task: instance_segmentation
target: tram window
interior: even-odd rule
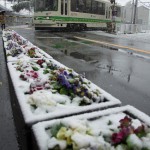
[[[45,2],[40,0],[36,0],[35,5],[35,11],[44,11],[45,7]]]
[[[42,0],[44,1],[40,0],[36,0],[35,7],[35,11],[57,11],[58,9],[58,0]]]
[[[86,0],[86,13],[91,13],[91,11],[92,1],[90,0]]]
[[[94,1],[92,1],[92,13],[94,14],[98,14],[98,2]]]
[[[85,4],[86,0],[72,0],[71,3],[71,11],[78,12],[85,12],[85,8],[86,2]]]
[[[103,15],[105,15],[105,4],[100,2],[98,2],[98,14]]]
[[[77,4],[76,0],[71,0],[71,11],[72,11],[76,12],[76,8]]]
[[[48,11],[57,11],[58,9],[58,0],[45,0],[45,10]]]
[[[84,10],[85,5],[83,0],[77,0],[77,7],[79,12],[83,12]]]

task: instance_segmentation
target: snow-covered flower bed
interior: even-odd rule
[[[36,58],[34,59],[40,58],[44,58],[44,57],[48,58],[52,58],[51,56],[46,53],[42,50],[35,46],[27,40],[25,39],[17,33],[15,31],[11,30],[5,30],[4,32],[3,30],[3,35],[4,47],[6,52],[7,60],[10,61],[15,61],[19,59]]]
[[[41,122],[33,126],[33,132],[38,146],[40,150],[48,150],[52,149],[63,150],[70,149],[77,150],[81,149],[82,150],[136,150],[150,150],[150,118],[146,115],[135,108],[131,106],[125,106],[123,107],[113,108],[101,111],[94,112],[68,118],[50,121]]]
[[[47,119],[53,119],[59,117],[76,114],[84,112],[116,106],[120,105],[121,102],[83,77],[83,76],[78,74],[71,69],[61,64],[55,60],[50,56],[46,54],[41,50],[12,30],[4,30],[3,33],[3,39],[7,57],[9,62],[7,63],[9,71],[13,84],[24,118],[26,123],[30,124]]]
[[[57,117],[69,115],[84,112],[91,110],[102,109],[122,104],[118,99],[115,98],[86,79],[81,75],[78,74],[71,69],[61,64],[53,59],[44,59],[32,60],[20,60],[17,62],[8,62],[8,66],[10,74],[16,93],[20,105],[25,119],[25,122],[30,124],[34,122],[40,121],[46,119],[53,119]]]

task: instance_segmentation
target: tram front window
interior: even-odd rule
[[[45,7],[45,5],[44,1],[38,0],[36,0],[35,3],[35,11],[44,11]]]
[[[35,7],[35,11],[57,11],[58,9],[58,0],[46,0],[40,1],[42,0],[36,0]]]

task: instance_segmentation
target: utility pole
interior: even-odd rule
[[[5,8],[6,6],[6,0],[5,1]]]
[[[114,34],[116,26],[116,21],[115,23],[116,19],[117,12],[116,7],[116,0],[110,0],[111,4],[112,14],[112,16],[111,29],[112,27],[111,32],[113,32]]]
[[[137,12],[138,0],[135,0],[134,11],[134,15],[133,24],[136,24],[137,22]]]
[[[131,24],[133,24],[133,20],[134,10],[134,0],[132,2],[131,12],[132,10],[131,19]]]

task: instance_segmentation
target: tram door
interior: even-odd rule
[[[61,0],[61,15],[68,15],[68,0]]]

